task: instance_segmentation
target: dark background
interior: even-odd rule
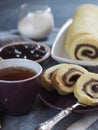
[[[39,3],[44,4],[42,3],[49,5],[52,9],[52,10],[54,17],[55,23],[55,27],[61,27],[67,19],[72,17],[74,12],[75,8],[81,4],[88,3],[90,3],[98,5],[98,0],[0,0],[0,31],[5,30],[16,29],[17,27],[17,23],[19,11],[21,4],[29,2],[35,3],[33,4]]]

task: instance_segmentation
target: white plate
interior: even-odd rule
[[[90,61],[78,60],[74,60],[70,59],[67,53],[66,52],[64,45],[65,43],[64,44],[66,35],[66,30],[71,23],[72,23],[72,19],[69,19],[61,28],[57,35],[52,47],[51,54],[52,58],[61,63],[65,63],[63,62],[68,63],[76,64],[84,66],[97,66],[98,65],[98,61]]]

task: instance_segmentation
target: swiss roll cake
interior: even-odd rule
[[[54,90],[53,89],[51,82],[51,78],[54,72],[58,69],[63,66],[65,66],[65,64],[57,64],[59,65],[55,65],[51,67],[50,67],[44,71],[41,77],[41,82],[42,88],[43,86],[46,90],[50,91]]]
[[[80,103],[82,103],[90,106],[97,105],[98,105],[98,74],[92,73],[86,73],[83,75],[80,76],[82,77],[79,77],[75,85],[74,86],[74,95]]]
[[[68,64],[70,65],[66,64],[68,65],[65,65],[61,67],[54,72],[51,78],[51,83],[55,90],[61,95],[67,95],[73,92],[74,86],[74,85],[79,77],[85,73],[88,73],[88,71],[82,67],[78,65]]]
[[[67,52],[68,52],[71,59],[78,60],[98,60],[98,6],[90,4],[85,4],[80,6],[76,9],[76,10],[73,17],[73,20],[70,26],[68,27],[66,37],[65,44],[65,48]]]

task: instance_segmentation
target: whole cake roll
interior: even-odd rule
[[[57,64],[59,65],[55,65],[49,68],[44,71],[41,77],[41,82],[42,88],[43,86],[46,90],[51,91],[53,90],[53,88],[51,84],[51,78],[54,72],[59,68],[68,64]]]
[[[98,6],[90,4],[84,4],[86,5],[82,5],[77,8],[74,14],[73,20],[72,23],[67,30],[67,33],[65,43],[65,48],[66,50],[69,54],[70,58],[78,60],[98,60]]]
[[[78,78],[78,79],[75,85],[74,86],[74,94],[76,98],[77,98],[79,102],[87,105],[93,106],[94,105],[98,105],[98,74],[92,73],[87,73],[85,74]]]
[[[73,87],[79,77],[85,73],[88,73],[88,71],[82,67],[77,65],[69,64],[70,65],[65,66],[67,67],[63,66],[53,73],[53,74],[51,78],[51,82],[53,87],[55,88],[53,89],[56,89],[60,95],[65,95],[69,94],[73,92]]]

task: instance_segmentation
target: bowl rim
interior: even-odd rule
[[[47,51],[45,55],[40,59],[36,60],[33,60],[39,63],[43,61],[49,57],[51,53],[50,47],[47,45],[43,43],[32,41],[19,41],[17,42],[12,42],[7,44],[0,47],[0,52],[5,48],[9,46],[17,45],[22,44],[20,45],[29,44],[33,44],[40,45],[44,47],[45,47],[46,51]],[[0,60],[4,60],[5,59],[0,56]]]

